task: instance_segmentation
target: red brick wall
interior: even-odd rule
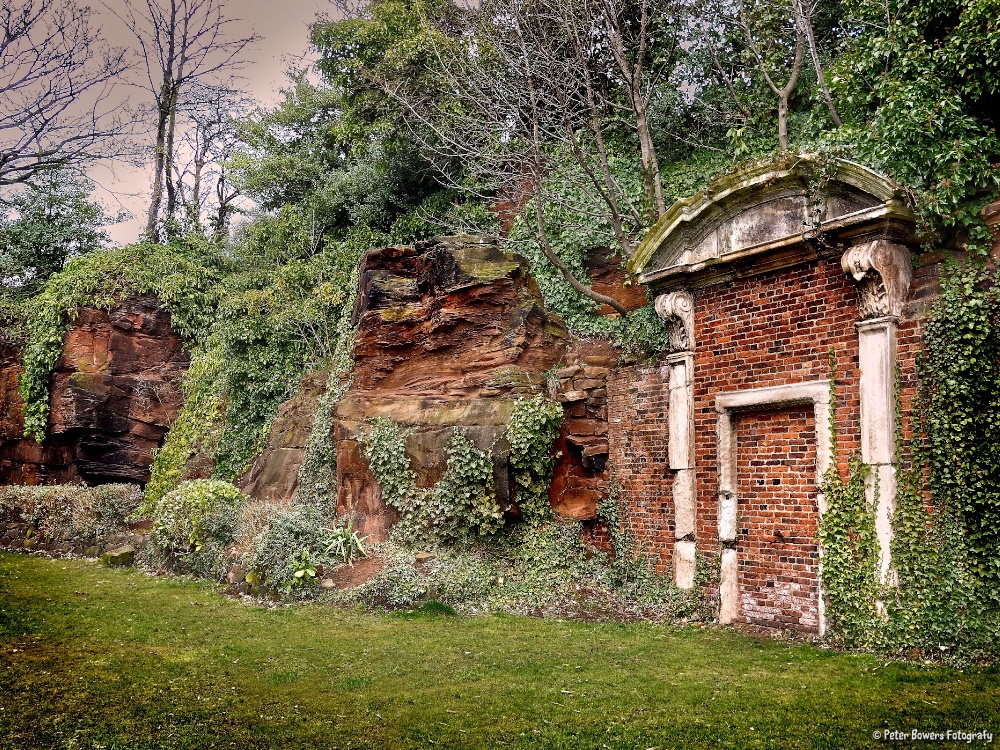
[[[830,349],[835,352],[837,369],[836,408],[838,466],[845,477],[849,458],[860,450],[857,292],[852,281],[842,270],[838,257],[695,291],[695,441],[697,484],[697,542],[709,565],[716,565],[719,546],[717,519],[718,497],[715,398],[719,393],[828,379]],[[621,369],[609,379],[610,462],[629,508],[633,527],[659,570],[669,570],[674,544],[671,478],[667,460],[668,402],[667,369],[664,361]],[[815,448],[805,458],[799,456],[759,467],[764,479],[781,479],[787,473],[802,474],[804,484],[794,484],[797,502],[782,502],[782,533],[797,540],[816,537],[817,513],[815,502],[814,468],[803,473],[802,466],[815,466]],[[807,428],[779,412],[751,412],[747,417],[759,432],[756,441],[770,449],[786,440],[815,442],[815,428],[809,409]],[[900,321],[899,350],[905,409],[915,388],[914,357],[920,346],[920,320]],[[907,316],[921,316],[933,297],[936,267],[917,268],[915,287],[924,299],[909,306]],[[747,463],[740,467],[739,513],[746,516],[749,506],[772,505],[753,496],[769,485],[744,486]],[[810,627],[815,588],[811,588],[784,616],[801,618],[801,626]],[[790,557],[803,560],[806,576],[815,581],[814,553],[800,550]],[[748,578],[768,574],[741,568]],[[754,543],[762,550],[763,538]]]
[[[661,364],[626,367],[614,372],[608,379],[609,446],[613,477],[617,482],[620,495],[628,508],[628,520],[638,540],[645,545],[659,572],[663,574],[669,566],[673,548],[674,520],[671,487],[672,480],[667,457],[669,389],[669,369]]]
[[[736,422],[737,442],[737,492],[739,500],[737,539],[738,578],[741,592],[740,621],[750,625],[774,628],[792,628],[815,631],[818,624],[817,566],[819,561],[817,544],[816,427],[812,407],[799,407],[762,413],[750,412],[739,414]]]

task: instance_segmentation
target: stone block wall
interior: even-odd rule
[[[56,539],[39,534],[38,530],[26,522],[10,521],[5,523],[0,523],[0,549],[21,552],[42,552],[54,557],[65,556],[79,556],[96,557],[127,545],[137,550],[147,545],[150,541],[148,524],[137,524],[126,531],[100,538],[74,538],[65,534]]]

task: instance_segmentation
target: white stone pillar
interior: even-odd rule
[[[896,405],[895,371],[897,359],[897,325],[912,277],[910,253],[906,247],[882,240],[878,240],[851,248],[843,255],[842,264],[845,272],[852,276],[858,285],[860,322],[856,324],[859,341],[861,458],[871,468],[866,492],[869,506],[876,509],[876,534],[879,547],[879,576],[882,583],[891,579],[892,516],[895,510],[897,483],[895,469]]]
[[[693,587],[696,573],[696,477],[695,473],[693,352],[694,346],[694,309],[692,296],[684,291],[658,296],[654,304],[656,311],[668,329],[672,354],[666,359],[669,370],[669,409],[668,460],[669,468],[673,473],[672,493],[675,518],[674,576],[677,587],[687,589]]]

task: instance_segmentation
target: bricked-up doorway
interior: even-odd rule
[[[815,424],[812,406],[801,405],[777,410],[743,412],[736,415],[737,455],[737,530],[736,551],[738,563],[739,609],[737,621],[752,626],[779,629],[793,628],[804,632],[817,632],[819,625],[818,545],[816,539],[819,516],[816,485]]]
[[[718,434],[719,537],[721,546],[720,623],[742,622],[753,625],[778,628],[791,627],[823,635],[825,627],[820,580],[820,551],[815,533],[826,504],[819,487],[830,460],[829,405],[829,381],[814,381],[717,394]]]

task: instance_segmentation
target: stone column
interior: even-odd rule
[[[673,474],[672,491],[675,519],[674,577],[677,587],[687,589],[693,587],[696,569],[695,515],[696,495],[694,432],[694,385],[693,380],[694,312],[693,296],[686,292],[680,291],[659,296],[655,302],[655,309],[668,331],[670,342],[670,353],[666,360],[669,368],[669,418],[668,455],[669,467]]]
[[[897,325],[912,277],[912,268],[909,248],[882,239],[850,248],[842,257],[842,267],[858,284],[860,322],[856,323],[859,339],[860,392],[860,421],[862,461],[872,467],[866,491],[870,507],[876,505],[876,532],[879,548],[879,572],[881,582],[889,581],[891,566],[892,516],[894,512],[897,486],[895,471],[896,392],[895,381]]]

